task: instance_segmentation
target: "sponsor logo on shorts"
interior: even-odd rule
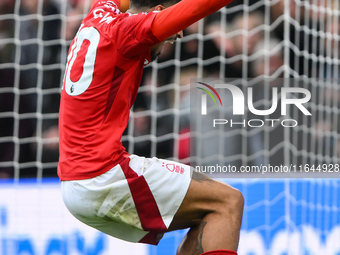
[[[162,162],[162,167],[164,167],[171,172],[175,172],[180,174],[184,174],[185,170],[185,168],[183,166],[171,163]]]

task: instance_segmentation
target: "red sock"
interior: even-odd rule
[[[215,251],[210,251],[202,253],[201,255],[236,255],[238,254],[234,251],[228,250],[213,250]]]

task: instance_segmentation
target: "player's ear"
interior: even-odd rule
[[[158,6],[154,7],[153,11],[161,11],[165,8],[161,5],[156,5]]]

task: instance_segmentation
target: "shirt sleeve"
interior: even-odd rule
[[[125,16],[116,23],[120,28],[117,33],[116,42],[119,53],[126,57],[132,57],[139,54],[145,50],[149,51],[151,47],[160,42],[157,37],[155,37],[151,29],[152,24],[156,13],[152,12],[147,13],[141,13],[133,15],[123,14]]]
[[[155,36],[161,41],[162,41],[168,38],[187,27],[199,20],[217,11],[223,7],[229,4],[233,0],[183,0],[178,3],[157,13],[153,22],[152,27],[152,31]]]

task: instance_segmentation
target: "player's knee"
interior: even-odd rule
[[[234,202],[237,210],[241,213],[243,213],[244,203],[244,199],[243,195],[239,190],[235,189],[234,190]]]
[[[238,190],[234,188],[227,186],[226,186],[223,191],[223,198],[221,210],[224,212],[222,213],[227,213],[228,215],[233,214],[241,215],[243,212],[244,202],[244,198],[241,192]]]

